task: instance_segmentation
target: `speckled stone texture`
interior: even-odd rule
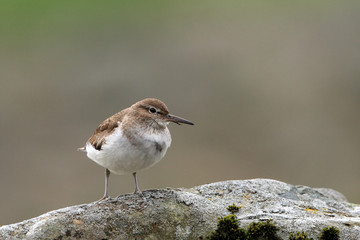
[[[217,218],[230,214],[226,208],[230,205],[234,204],[241,207],[237,214],[241,227],[246,227],[250,222],[272,219],[273,223],[280,228],[279,235],[286,240],[291,232],[303,231],[316,240],[320,234],[322,228],[334,226],[340,230],[340,238],[346,240],[360,240],[360,205],[348,203],[342,194],[331,189],[315,189],[304,186],[296,186],[269,179],[254,179],[252,180],[239,180],[220,182],[204,185],[188,189],[169,189],[147,190],[140,195],[129,194],[120,196],[119,198],[64,208],[18,223],[0,227],[0,239],[198,239],[205,238],[216,228]]]

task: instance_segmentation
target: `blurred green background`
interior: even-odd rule
[[[140,188],[189,187],[212,182],[233,179],[272,178],[293,184],[332,188],[344,193],[351,202],[360,202],[360,125],[360,1],[264,1],[35,1],[6,0],[0,2],[0,110],[1,114],[0,157],[0,225],[12,223],[66,206],[94,201],[102,197],[104,181],[103,169],[75,149],[82,146],[102,120],[139,100],[148,97],[155,97],[164,101],[172,113],[194,121],[196,126],[170,126],[173,142],[165,158],[154,167],[138,174]],[[134,185],[132,175],[118,176],[112,175],[110,179],[110,196],[133,192]]]

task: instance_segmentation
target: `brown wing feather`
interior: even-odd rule
[[[100,150],[101,150],[102,145],[106,142],[106,137],[110,134],[119,126],[119,122],[121,123],[127,111],[127,108],[122,111],[117,113],[103,121],[98,127],[94,133],[89,139],[88,141],[95,149]]]

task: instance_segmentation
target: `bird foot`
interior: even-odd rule
[[[135,190],[133,193],[133,194],[142,195],[142,191],[138,190]]]
[[[98,203],[103,201],[106,200],[110,199],[111,198],[107,195],[104,195],[102,198],[96,201]]]

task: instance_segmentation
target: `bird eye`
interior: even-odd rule
[[[148,110],[152,113],[156,113],[156,109],[152,107]]]

